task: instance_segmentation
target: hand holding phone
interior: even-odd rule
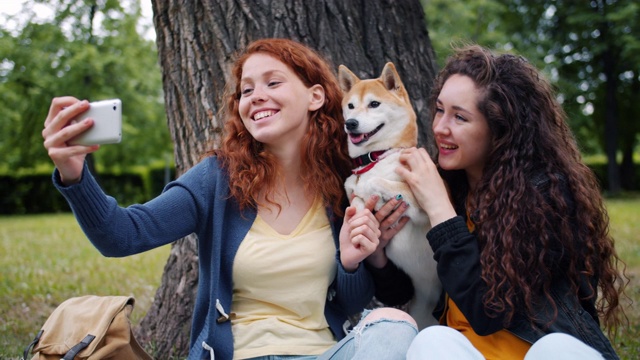
[[[122,107],[120,99],[112,99],[95,102],[91,102],[89,110],[81,114],[70,121],[70,125],[76,123],[84,119],[89,118],[94,119],[94,125],[86,131],[69,141],[69,145],[84,145],[86,146],[100,144],[111,144],[120,142],[122,135]]]

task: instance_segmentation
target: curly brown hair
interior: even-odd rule
[[[455,51],[437,77],[430,101],[431,113],[435,114],[436,99],[446,80],[455,74],[471,77],[481,94],[476,106],[487,120],[492,138],[492,147],[480,181],[473,194],[469,194],[464,172],[441,170],[448,182],[457,204],[464,203],[463,197],[471,196],[477,210],[473,213],[481,254],[482,279],[488,286],[483,300],[487,314],[504,314],[506,326],[519,309],[525,309],[527,317],[533,322],[535,318],[534,305],[541,296],[552,304],[557,316],[557,308],[550,291],[552,283],[560,273],[566,276],[577,299],[595,302],[597,314],[610,331],[620,325],[624,315],[619,303],[625,284],[619,265],[624,266],[615,252],[613,240],[608,231],[609,220],[596,176],[583,162],[577,145],[566,120],[566,115],[556,98],[554,89],[539,71],[522,57],[506,54],[498,55],[478,45],[469,45]],[[578,291],[587,278],[587,293]],[[548,186],[541,186],[534,179],[544,179]]]
[[[259,204],[258,197],[259,191],[266,189],[266,201],[272,203],[270,199],[279,178],[279,168],[274,156],[265,150],[263,144],[255,140],[246,129],[239,115],[238,107],[241,94],[240,81],[245,61],[252,55],[257,53],[269,55],[285,64],[294,72],[308,88],[319,83],[325,90],[325,104],[317,110],[310,113],[308,131],[303,140],[301,173],[305,188],[308,193],[322,196],[326,206],[330,206],[336,215],[342,216],[345,197],[343,182],[350,173],[351,162],[348,155],[346,134],[343,128],[343,119],[341,106],[342,94],[335,75],[328,63],[319,54],[303,44],[291,40],[271,38],[258,40],[250,44],[237,58],[232,69],[232,78],[234,82],[227,89],[223,111],[226,119],[221,147],[214,152],[228,171],[231,196],[237,200],[241,208],[255,207]]]

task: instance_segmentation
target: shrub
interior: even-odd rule
[[[0,186],[2,193],[0,200],[0,215],[50,213],[69,212],[70,208],[61,194],[53,186],[51,173],[41,173],[18,174],[0,173]],[[166,179],[173,179],[175,175],[175,168],[166,169],[162,166],[155,166],[140,169],[124,171],[105,171],[95,174],[98,182],[106,193],[118,199],[119,203],[124,206],[136,203],[142,203],[149,200],[160,193],[166,183]]]

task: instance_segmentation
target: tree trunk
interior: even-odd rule
[[[620,173],[620,169],[617,162],[617,154],[619,137],[618,126],[618,107],[617,98],[618,82],[616,69],[617,65],[617,59],[616,52],[612,41],[607,41],[611,35],[610,31],[611,25],[606,19],[605,13],[606,7],[603,2],[599,7],[602,12],[603,19],[599,27],[604,41],[607,46],[602,55],[602,60],[603,72],[605,76],[605,126],[604,131],[605,141],[605,150],[608,162],[607,167],[608,190],[613,196],[621,192]]]
[[[636,121],[626,121],[622,123],[621,132],[621,138],[622,160],[620,167],[621,185],[624,190],[633,191],[640,190],[640,179],[637,175],[634,160],[634,152],[638,139],[638,134],[640,131],[640,124]],[[640,98],[640,81],[636,78],[629,88],[623,107],[620,112],[628,119],[637,119],[640,113],[637,109],[636,100]]]
[[[419,143],[432,151],[434,147],[428,119],[427,101],[436,71],[435,58],[427,32],[423,11],[419,0],[396,1],[290,0],[257,1],[251,0],[152,0],[159,58],[162,71],[167,117],[174,144],[177,173],[181,174],[197,162],[204,151],[218,145],[221,136],[222,120],[217,115],[235,53],[253,40],[266,37],[281,37],[293,39],[309,45],[327,58],[336,67],[343,63],[363,78],[377,77],[388,60],[394,62],[410,95],[419,120]],[[197,280],[197,251],[195,239],[192,235],[175,243],[151,308],[135,333],[138,338],[158,359],[185,355],[188,351],[188,340]]]
[[[623,143],[622,148],[622,160],[620,166],[621,188],[625,190],[631,191],[638,190],[635,173],[635,166],[633,160],[634,149],[633,145],[628,145],[627,143]]]
[[[606,77],[605,114],[605,149],[608,161],[607,166],[608,188],[609,192],[613,195],[617,194],[621,191],[620,174],[620,169],[617,160],[618,140],[617,107],[616,93],[617,89],[617,79],[614,70],[614,60],[611,51],[606,51],[603,55],[604,69]]]

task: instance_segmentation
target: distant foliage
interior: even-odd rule
[[[61,194],[53,189],[51,172],[31,172],[24,174],[0,173],[0,215],[13,215],[70,212],[70,208]],[[167,167],[160,164],[156,166],[144,167],[123,171],[114,172],[110,171],[101,171],[97,178],[98,182],[105,192],[117,199],[120,205],[125,206],[136,203],[143,203],[160,194],[167,182],[175,178],[175,168]]]
[[[3,170],[29,169],[50,161],[42,144],[41,131],[53,96],[68,96],[94,101],[117,97],[123,100],[123,140],[121,144],[106,146],[93,156],[96,164],[108,167],[115,164],[147,164],[154,159],[163,159],[171,156],[173,147],[166,122],[161,76],[154,41],[142,37],[137,30],[142,18],[138,1],[97,1],[86,0],[66,1],[26,1],[22,12],[11,21],[19,26],[13,30],[4,27],[10,22],[0,21],[0,107],[3,111],[0,127],[0,151]],[[39,21],[33,9],[36,4],[51,7],[54,17]]]
[[[544,71],[556,86],[578,143],[585,154],[606,154],[609,164],[605,174],[607,187],[630,189],[637,188],[640,181],[634,170],[634,154],[639,153],[640,124],[637,120],[640,114],[640,15],[640,4],[635,0],[601,0],[587,1],[523,0],[504,1],[494,0],[421,0],[424,7],[429,33],[440,65],[450,53],[452,44],[474,42],[499,51],[506,51],[522,55]]]

